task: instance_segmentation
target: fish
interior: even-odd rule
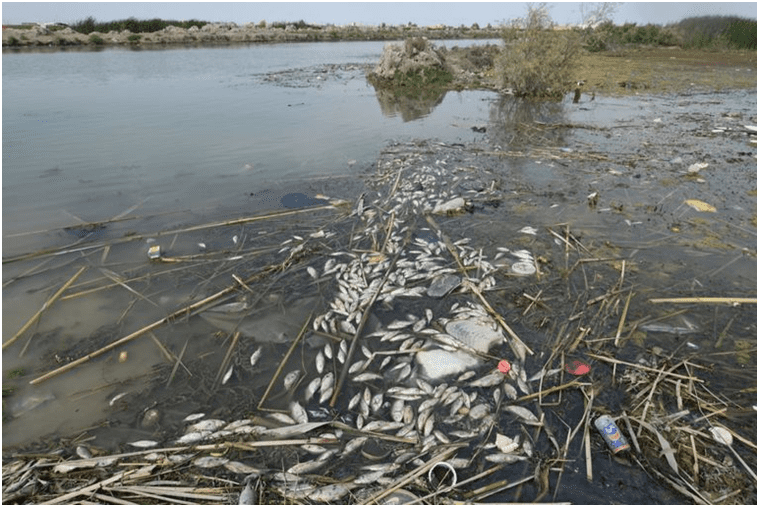
[[[384,378],[380,375],[375,373],[369,372],[364,372],[352,378],[353,382],[364,382],[374,380],[380,380]]]
[[[286,375],[283,382],[284,386],[287,391],[291,390],[299,379],[301,374],[301,370],[294,370]]]
[[[250,358],[250,363],[252,367],[255,367],[257,363],[260,359],[262,355],[262,347],[258,347],[253,353]]]
[[[319,351],[316,356],[315,360],[315,364],[317,372],[320,374],[322,374],[324,370],[325,364],[325,359],[322,351]]]
[[[127,445],[130,445],[137,448],[147,448],[154,447],[158,445],[158,442],[150,440],[138,440],[140,441],[131,442]]]
[[[221,384],[224,385],[229,381],[233,373],[234,366],[232,365],[225,374],[222,379],[222,380]]]
[[[193,465],[197,466],[201,468],[215,468],[223,465],[230,461],[228,458],[209,456],[206,456],[197,458],[193,461]]]
[[[308,422],[308,415],[302,405],[295,401],[290,403],[290,413],[292,417],[297,423],[304,424]]]
[[[201,418],[205,416],[205,413],[194,413],[187,416],[183,419],[183,422],[190,422]]]
[[[525,422],[530,423],[539,424],[539,420],[532,412],[525,408],[520,406],[513,405],[509,405],[504,408],[521,419]]]
[[[205,431],[212,432],[217,430],[227,425],[226,421],[215,419],[206,419],[192,425],[187,428],[187,432],[199,431],[203,432]]]
[[[304,395],[304,399],[307,403],[311,399],[316,392],[319,391],[321,384],[321,379],[318,377],[316,377],[308,384],[305,390]]]
[[[322,504],[338,500],[350,492],[350,490],[346,484],[332,484],[325,486],[319,487],[307,494],[307,498],[312,501]]]

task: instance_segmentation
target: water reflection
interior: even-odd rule
[[[375,89],[376,96],[379,103],[382,114],[387,117],[394,117],[400,115],[404,122],[410,122],[428,116],[436,107],[442,103],[448,90],[439,88],[435,88],[427,90],[423,90],[413,96],[408,94],[405,90],[397,91],[382,87],[375,84],[368,80]]]
[[[565,136],[568,130],[559,126],[569,123],[566,118],[567,114],[563,102],[535,101],[508,95],[502,95],[498,100],[494,101],[490,110],[489,127],[488,133],[492,142],[504,148],[519,149],[528,146],[540,145],[547,146],[559,146],[565,144]]]

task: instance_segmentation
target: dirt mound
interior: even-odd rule
[[[391,80],[395,78],[398,73],[405,75],[412,73],[422,73],[427,69],[434,69],[442,72],[447,70],[444,48],[438,48],[424,37],[413,37],[406,40],[403,45],[395,44],[386,45],[378,64],[370,74],[380,79]]]

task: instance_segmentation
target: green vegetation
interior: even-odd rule
[[[678,34],[680,45],[685,48],[704,49],[734,49],[757,50],[757,21],[743,18],[727,16],[704,16],[700,17],[687,18],[674,25],[672,29]]]
[[[16,46],[20,44],[20,40],[12,36],[8,39],[8,45],[11,46]]]
[[[128,41],[131,42],[135,43],[139,41],[141,39],[141,35],[135,34],[128,36]]]
[[[585,48],[590,52],[605,51],[614,51],[630,45],[673,46],[678,44],[677,37],[672,30],[655,25],[649,24],[642,26],[638,26],[634,23],[629,23],[619,26],[607,21],[596,27],[581,31]]]
[[[584,47],[590,52],[613,51],[636,46],[679,46],[685,49],[702,49],[719,50],[726,49],[757,50],[757,21],[737,17],[721,16],[705,16],[687,18],[677,23],[663,27],[650,24],[639,26],[633,23],[627,23],[623,25],[615,25],[610,21],[606,21],[595,27],[577,31],[582,35]]]
[[[123,20],[108,22],[97,22],[94,17],[90,16],[71,25],[71,29],[86,35],[96,31],[102,33],[106,33],[113,30],[118,32],[126,30],[135,33],[150,33],[159,31],[169,26],[174,26],[187,29],[193,26],[200,28],[209,23],[202,21],[194,20],[186,21],[164,20],[156,18],[149,20],[138,20],[133,17]]]
[[[105,42],[105,40],[97,35],[92,34],[89,38],[89,40],[92,44],[99,45],[103,45]]]
[[[296,22],[284,22],[280,21],[271,23],[272,28],[276,28],[283,29],[290,25],[294,26],[297,30],[306,29],[311,29],[320,30],[321,28],[320,26],[308,24],[302,19]]]
[[[543,4],[539,6],[528,6],[528,14],[526,18],[515,21],[512,26],[504,29],[503,37],[506,47],[496,62],[496,72],[503,88],[512,88],[516,96],[539,98],[561,99],[576,83],[575,70],[575,63],[581,49],[579,34],[572,31],[552,31],[553,23],[547,11],[547,7]]]

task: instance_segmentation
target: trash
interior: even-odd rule
[[[566,364],[565,368],[568,373],[578,376],[586,374],[590,371],[590,366],[583,362],[578,360],[573,360]]]
[[[510,363],[506,360],[501,360],[498,364],[498,369],[501,373],[505,374],[509,372],[511,368],[511,367]]]
[[[488,317],[480,317],[466,320],[455,320],[448,322],[445,328],[446,332],[460,342],[475,350],[486,353],[495,344],[502,342],[504,338],[501,331],[494,329],[494,322]]]
[[[516,440],[501,434],[497,434],[495,444],[499,451],[506,454],[511,453],[517,449],[518,449],[519,445],[518,441]]]
[[[518,232],[526,234],[535,235],[537,234],[537,229],[533,227],[529,226],[526,226],[521,229]]]
[[[536,273],[534,262],[521,261],[513,264],[510,268],[513,273],[519,276],[527,276]]]
[[[428,480],[433,489],[436,490],[442,487],[454,487],[457,483],[457,475],[453,466],[445,461],[441,461],[433,466],[428,473]]]
[[[700,200],[692,199],[688,199],[684,203],[700,212],[715,212],[718,210],[713,206]]]
[[[619,429],[611,418],[605,415],[597,418],[594,423],[596,427],[602,435],[605,441],[614,454],[630,449],[629,445]]]
[[[416,503],[419,499],[419,497],[408,491],[403,489],[400,489],[395,491],[383,499],[380,503],[386,505],[408,505]]]
[[[445,214],[452,213],[464,210],[466,206],[466,202],[463,197],[458,197],[446,202],[437,204],[432,211],[433,214]]]
[[[731,445],[733,441],[733,438],[729,431],[721,427],[711,427],[710,430],[714,439],[719,443],[726,445]]]
[[[427,290],[427,296],[435,298],[441,298],[448,294],[461,284],[461,278],[455,275],[447,274],[445,275],[441,275],[435,278]]]
[[[695,174],[699,172],[700,170],[705,169],[709,166],[709,164],[704,162],[700,162],[702,163],[695,163],[689,166],[687,170],[688,174]]]
[[[148,256],[151,260],[159,258],[161,254],[160,249],[160,245],[152,245],[148,250]]]

